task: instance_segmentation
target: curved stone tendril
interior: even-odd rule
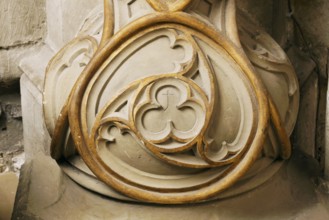
[[[209,198],[228,188],[247,172],[260,153],[265,140],[269,119],[268,102],[267,104],[266,92],[262,84],[254,74],[253,69],[241,50],[234,45],[214,29],[201,21],[185,13],[178,12],[176,13],[159,13],[149,15],[137,20],[129,25],[112,38],[94,58],[82,74],[83,77],[79,79],[73,92],[73,96],[70,103],[69,120],[74,140],[83,159],[96,176],[109,185],[130,197],[152,202],[174,204],[199,201]],[[139,31],[152,26],[163,23],[171,23],[171,22],[185,26],[194,30],[199,31],[224,48],[230,55],[241,67],[249,80],[256,95],[258,108],[258,115],[257,130],[248,150],[238,163],[227,171],[224,176],[215,183],[203,188],[189,192],[168,194],[164,193],[152,192],[124,183],[113,176],[111,171],[97,155],[96,149],[88,146],[89,139],[88,135],[82,132],[83,130],[81,122],[81,117],[86,117],[81,115],[81,105],[83,96],[88,83],[99,67],[111,53],[115,51],[123,41]]]
[[[197,145],[197,155],[198,155],[212,167],[223,166],[230,164],[241,158],[243,154],[247,151],[249,147],[248,145],[251,141],[252,140],[252,136],[250,135],[249,139],[248,144],[244,147],[238,152],[234,152],[234,153],[229,151],[226,146],[222,146],[221,152],[225,151],[224,152],[219,160],[214,160],[209,157],[208,154],[210,150],[210,143],[208,143],[212,140],[207,140],[207,138],[203,136],[198,142]],[[210,116],[212,119],[214,112],[214,107],[217,100],[215,89],[216,89],[218,85],[215,82],[216,77],[211,67],[210,66],[209,61],[205,54],[192,36],[189,36],[189,39],[193,46],[197,49],[199,57],[206,66],[208,76],[211,80],[212,84],[211,85],[211,93],[212,93],[210,102],[211,110],[211,116]],[[211,127],[210,125],[209,128]]]
[[[114,15],[114,10],[113,1],[111,0],[104,0],[104,21],[102,37],[99,45],[99,49],[103,48],[107,41],[109,41],[112,36],[113,36],[114,28],[114,19],[113,21]]]
[[[276,133],[279,139],[281,146],[280,158],[285,159],[285,160],[290,158],[292,153],[292,148],[290,140],[288,135],[286,129],[285,129],[281,119],[280,118],[279,113],[276,106],[273,101],[272,97],[270,95],[269,98],[269,104],[270,108],[271,120],[275,128]]]
[[[167,79],[171,79],[180,81],[185,84],[185,86],[189,85],[188,90],[191,85],[196,91],[198,91],[202,98],[202,102],[194,101],[199,103],[198,105],[202,106],[204,112],[208,115],[207,118],[210,118],[210,114],[212,113],[211,109],[208,104],[208,100],[206,96],[203,92],[201,88],[191,80],[185,77],[185,74],[193,69],[197,60],[195,57],[183,70],[177,73],[172,73],[164,74],[161,76],[155,77],[153,76],[136,81],[123,90],[123,92],[128,91],[129,88],[138,87],[134,93],[133,97],[131,99],[129,107],[129,120],[125,121],[119,118],[113,118],[111,117],[105,121],[102,120],[106,111],[112,106],[115,101],[120,95],[117,96],[113,99],[98,113],[96,117],[96,121],[92,131],[91,139],[95,140],[97,131],[104,123],[104,122],[108,123],[110,121],[115,122],[119,120],[121,123],[125,123],[136,136],[144,143],[145,147],[158,156],[166,161],[170,163],[172,160],[166,160],[164,153],[176,153],[183,152],[187,150],[192,149],[197,142],[198,139],[202,139],[206,130],[208,124],[204,124],[203,127],[198,134],[194,137],[186,140],[180,139],[179,141],[186,143],[182,146],[177,148],[172,149],[168,149],[162,148],[160,146],[144,137],[136,125],[136,119],[138,111],[145,103],[138,105],[137,100],[140,95],[145,89],[149,87],[153,84],[157,82],[161,82]],[[160,141],[160,143],[164,142],[170,137],[171,133],[170,132],[169,136]],[[191,100],[191,94],[188,94],[188,98],[190,98],[185,101]],[[182,164],[182,166],[189,166],[189,164]],[[150,100],[147,100],[146,103],[150,102]]]

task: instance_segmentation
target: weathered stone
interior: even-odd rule
[[[15,119],[21,118],[22,117],[21,110],[21,105],[19,104],[9,104],[4,106],[4,112],[8,114],[11,117]]]
[[[54,53],[54,51],[47,45],[42,45],[42,46],[31,49],[26,55],[19,63],[19,67],[25,74],[30,80],[36,89],[36,93],[38,91],[41,93],[43,87],[45,75],[45,71],[48,63],[49,61],[52,57]],[[21,91],[21,92],[23,96],[23,92]]]
[[[6,127],[6,117],[4,113],[3,112],[2,108],[2,104],[0,101],[0,131],[4,130]]]
[[[265,28],[267,32],[271,33],[272,31],[272,23],[273,5],[273,1],[269,0],[261,0],[263,1],[255,0],[247,0],[249,1],[243,0],[236,0],[237,7],[249,15],[251,19],[255,22],[259,24],[264,28]]]
[[[20,98],[19,94],[13,94],[9,95],[0,95],[0,107],[2,110],[2,116],[0,116],[0,152],[8,152],[6,151],[14,152],[19,151],[23,149],[23,127],[21,117],[22,117],[21,113],[21,109]]]
[[[317,155],[316,136],[318,104],[319,93],[318,80],[318,76],[314,71],[306,82],[301,90],[300,110],[295,129],[294,134],[294,141],[295,147],[299,148],[302,152],[316,159]]]
[[[297,76],[299,81],[300,87],[303,87],[304,84],[308,79],[315,69],[316,67],[316,63],[312,60],[310,56],[296,47],[291,47],[288,51],[287,53],[296,71]]]
[[[293,9],[293,13],[299,26],[300,27],[296,26],[296,28],[301,28],[295,33],[298,33],[301,39],[302,37],[300,45],[307,53],[312,54],[312,58],[317,62],[321,75],[326,77],[327,56],[328,52],[327,49],[329,45],[329,34],[328,30],[329,22],[329,17],[328,13],[329,7],[329,1],[325,0],[315,0],[311,1],[305,0],[294,0]],[[301,31],[303,36],[299,33]]]
[[[16,199],[15,210],[16,210],[13,215],[13,219],[38,219],[37,211],[41,209],[46,210],[50,207],[54,206],[57,202],[61,200],[62,195],[65,188],[62,184],[62,173],[56,164],[56,162],[52,160],[48,157],[41,153],[35,154],[32,161],[28,161],[24,164],[22,168],[19,182],[19,186]],[[33,212],[33,215],[28,214]]]
[[[0,0],[0,25],[1,29],[0,40],[0,49],[10,49],[10,48],[35,42],[40,40],[45,34],[45,23],[46,19],[45,8],[45,0],[26,0],[22,1],[18,0]]]
[[[327,91],[326,102],[326,113],[325,130],[325,141],[324,156],[324,161],[323,159],[324,167],[324,175],[326,180],[329,181],[329,90]],[[328,185],[329,187],[329,184]]]
[[[16,193],[17,186],[18,184],[18,180],[17,176],[13,173],[7,173],[3,174],[0,174],[0,202],[0,216],[1,220],[10,220],[12,214],[14,201]]]
[[[13,154],[11,153],[0,153],[0,166],[2,166],[2,171],[0,172],[6,172],[11,171],[12,166],[12,162]]]
[[[102,0],[73,0],[67,1],[63,0],[55,1],[51,0],[47,0],[47,14],[48,34],[47,41],[53,49],[57,50],[61,48],[65,44],[75,37],[79,30],[83,20],[88,14],[92,9],[103,2]]]
[[[17,105],[9,105],[5,106],[5,111],[8,112],[8,113],[12,118],[17,119],[22,118],[21,109],[21,105],[19,104],[20,105],[15,104]]]
[[[103,3],[103,0],[73,0],[69,1],[65,0],[62,0],[62,4],[63,12],[62,11],[63,19],[63,42],[66,43],[70,41],[75,37],[79,30],[82,24],[82,22],[90,12],[92,9],[99,5]]]
[[[176,205],[172,206],[155,206],[143,204],[125,203],[105,198],[80,187],[66,176],[62,174],[57,164],[48,157],[39,155],[30,163],[25,164],[21,174],[19,189],[17,193],[15,208],[13,219],[45,219],[49,220],[66,219],[135,219],[151,220],[172,219],[179,218],[183,220],[216,219],[267,219],[271,220],[280,219],[329,219],[327,198],[324,194],[314,192],[313,178],[319,174],[319,169],[314,161],[308,159],[296,151],[293,159],[289,162],[288,166],[284,168],[268,182],[257,189],[240,196],[208,203],[189,206]]]
[[[22,112],[23,119],[24,133],[24,146],[26,153],[27,158],[32,156],[38,152],[49,152],[50,139],[48,133],[45,129],[43,119],[42,96],[42,90],[45,70],[48,62],[53,54],[52,50],[46,46],[35,48],[31,52],[29,56],[21,60],[20,64],[20,68],[25,72],[21,79]]]
[[[30,79],[24,74],[21,79],[22,106],[23,111],[22,114],[23,115],[24,131],[23,135],[24,137],[24,145],[27,159],[32,157],[39,152],[48,153],[50,144],[50,138],[45,128],[43,119],[42,96],[41,92],[37,89]]]
[[[1,29],[0,38],[0,87],[10,87],[13,83],[18,81],[22,73],[22,71],[17,67],[20,60],[29,49],[38,43],[42,41],[46,33],[45,24],[46,19],[45,8],[45,0],[24,0],[26,1],[12,0],[8,1],[4,0],[0,0],[0,25]]]
[[[328,89],[326,81],[328,80],[324,79],[320,76],[319,77],[319,98],[318,102],[319,102],[318,106],[317,119],[316,136],[317,158],[322,168],[324,168],[326,163],[325,160],[329,159],[328,157],[327,159],[325,155],[326,147],[326,120],[327,116],[326,111],[328,100],[327,102],[328,94]]]
[[[282,48],[286,49],[287,45],[288,45],[289,41],[291,41],[293,37],[293,24],[291,20],[287,15],[289,13],[289,9],[288,5],[287,0],[276,0],[271,2],[273,2],[273,8],[272,35],[273,37],[278,43]]]
[[[19,175],[19,171],[21,167],[25,161],[25,155],[23,151],[22,150],[20,151],[12,152],[8,152],[0,153],[0,173],[5,172],[13,172]]]
[[[11,119],[7,121],[5,125],[0,132],[0,141],[1,139],[0,146],[0,152],[6,152],[8,151],[13,152],[18,151],[23,149],[23,139],[22,135],[23,131],[22,126],[22,121],[20,120]]]
[[[329,2],[326,0],[311,0],[313,1],[305,0],[294,0],[293,8],[294,14],[300,23],[302,28],[312,40],[315,43],[321,43],[329,46],[329,34],[328,30],[329,22],[329,16],[328,12],[329,8]]]
[[[29,158],[39,151],[49,153],[50,141],[48,132],[45,128],[43,120],[42,93],[45,75],[45,71],[48,63],[54,54],[53,50],[57,50],[66,42],[64,41],[69,40],[75,36],[79,30],[84,17],[93,9],[95,5],[99,5],[101,1],[86,0],[82,1],[73,0],[69,1],[53,1],[47,0],[47,13],[48,33],[47,44],[32,48],[19,63],[20,69],[25,73],[21,79],[21,87],[23,115],[24,129],[24,144],[26,152],[26,157]]]
[[[16,80],[17,82],[20,76],[21,76],[22,72],[18,67],[18,63],[22,56],[26,51],[26,47],[22,47],[24,48],[15,48],[8,50],[0,50],[0,86],[3,87],[8,87],[12,85]]]
[[[5,172],[6,168],[6,167],[2,160],[1,159],[0,157],[0,173],[1,173]]]

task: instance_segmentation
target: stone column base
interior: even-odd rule
[[[26,163],[22,170],[12,219],[43,219],[47,220],[64,219],[134,219],[153,220],[168,219],[193,220],[208,219],[212,220],[219,219],[329,219],[329,200],[328,195],[317,191],[313,180],[319,173],[316,163],[294,151],[294,157],[269,181],[258,188],[242,195],[222,200],[194,205],[159,206],[122,202],[100,196],[83,188],[73,181],[63,173],[55,161],[41,153],[35,156],[33,160]]]

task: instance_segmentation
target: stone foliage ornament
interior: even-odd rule
[[[290,137],[298,114],[299,90],[296,75],[285,53],[270,36],[248,20],[241,12],[236,12],[235,0],[172,0],[168,1],[142,0],[104,0],[104,22],[100,19],[101,11],[95,10],[77,38],[64,47],[50,62],[47,70],[44,92],[44,110],[46,123],[52,139],[51,154],[71,178],[83,186],[102,194],[118,199],[165,204],[177,204],[199,202],[235,195],[255,188],[270,178],[291,154]],[[99,30],[103,23],[102,38]]]

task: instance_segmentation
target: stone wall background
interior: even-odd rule
[[[300,80],[302,97],[301,104],[301,111],[295,134],[295,147],[301,149],[306,155],[316,158],[324,164],[323,156],[325,145],[324,141],[325,135],[325,113],[327,86],[329,35],[329,0],[236,0],[238,8],[247,13],[257,23],[269,32],[288,53],[295,67]],[[19,79],[23,72],[20,67],[27,65],[22,63],[28,54],[37,54],[35,60],[45,52],[41,51],[44,45],[48,45],[51,50],[56,51],[73,38],[87,14],[103,1],[101,0],[0,0],[0,135],[0,160],[5,152],[15,152],[23,150],[22,131],[22,122],[20,110]],[[44,66],[33,66],[40,71],[42,77]],[[33,115],[33,118],[39,118],[43,115]],[[37,60],[34,65],[38,65]]]
[[[24,160],[23,147],[23,133],[21,107],[19,85],[19,79],[23,72],[19,67],[19,62],[29,51],[42,44],[46,35],[46,19],[45,0],[0,0],[0,171],[17,171]]]
[[[43,41],[46,33],[46,21],[45,0],[0,0],[0,25],[1,29],[0,36],[0,87],[9,87],[17,82],[22,72],[18,67],[19,61],[26,51]]]
[[[74,38],[80,27],[83,21],[91,10],[93,10],[96,6],[101,4],[104,1],[100,0],[46,0],[47,20],[47,34],[46,41],[52,49],[57,50]]]

